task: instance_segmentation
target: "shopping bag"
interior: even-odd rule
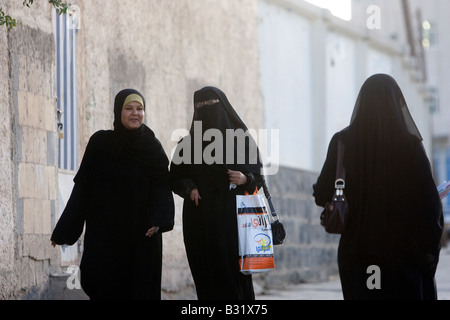
[[[272,231],[268,213],[264,201],[263,195],[256,194],[254,195],[236,195],[238,229],[239,249],[239,259],[240,271],[245,274],[250,274],[270,271],[275,268]]]

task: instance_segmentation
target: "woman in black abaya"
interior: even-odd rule
[[[162,233],[172,229],[174,222],[174,209],[173,196],[169,186],[168,158],[155,134],[143,122],[145,107],[144,97],[137,91],[132,89],[124,89],[117,94],[114,105],[114,130],[104,130],[96,132],[89,140],[80,168],[74,179],[75,184],[66,207],[51,236],[52,243],[73,245],[80,236],[86,223],[83,254],[80,267],[82,288],[91,299],[161,299]]]
[[[350,126],[335,134],[330,143],[326,160],[317,182],[313,187],[316,204],[324,207],[334,193],[338,140],[341,139],[345,146],[344,165],[346,172],[346,185],[345,192],[351,213],[347,230],[341,237],[338,252],[338,263],[344,299],[437,299],[434,277],[439,257],[443,220],[441,202],[433,179],[429,161],[423,148],[421,136],[409,112],[401,90],[393,78],[383,74],[378,74],[367,79],[360,91],[351,120]],[[373,265],[379,267],[379,275],[367,268]],[[381,288],[369,286],[368,281],[373,272],[373,277],[369,282]]]
[[[190,135],[184,138],[179,144],[170,168],[173,191],[184,198],[183,211],[183,229],[186,252],[196,288],[198,299],[251,300],[255,298],[251,276],[242,274],[239,270],[238,233],[237,229],[236,198],[238,194],[252,193],[261,187],[261,163],[256,146],[251,138],[241,145],[234,140],[226,139],[228,129],[247,132],[247,128],[235,111],[222,91],[213,87],[206,87],[194,93],[194,102],[195,108]],[[208,129],[213,129],[223,137],[223,144],[214,144],[217,140],[209,141],[204,135]],[[213,163],[204,157],[210,156],[216,159]],[[226,143],[230,143],[230,148],[226,148]],[[239,161],[239,156],[244,156],[243,160]],[[186,152],[191,152],[190,156],[186,156]],[[234,150],[234,156],[229,154]]]

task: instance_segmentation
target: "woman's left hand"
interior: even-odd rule
[[[229,170],[227,171],[229,178],[230,182],[236,185],[242,185],[246,183],[247,182],[247,178],[242,172],[238,171]]]
[[[146,232],[146,236],[149,237],[150,237],[157,233],[159,229],[159,227],[155,226],[153,227],[152,227]]]

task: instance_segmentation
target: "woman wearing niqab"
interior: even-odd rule
[[[231,148],[226,149],[226,129],[248,131],[246,126],[235,111],[222,91],[214,87],[206,87],[194,92],[194,114],[190,134],[180,141],[174,157],[183,157],[186,145],[193,151],[188,160],[178,163],[173,159],[170,167],[172,190],[184,199],[183,208],[183,231],[185,247],[189,264],[195,285],[198,299],[251,300],[255,299],[251,275],[243,275],[239,269],[239,260],[236,206],[236,194],[252,194],[262,185],[260,154],[252,161],[251,150],[257,150],[256,146],[251,138],[246,141],[245,147],[231,140],[234,156],[229,154]],[[195,152],[207,153],[213,142],[203,138],[207,129],[214,129],[223,136],[223,149],[216,148],[215,152],[223,151],[222,158],[217,156],[215,163],[210,163],[202,157],[201,161],[195,161]],[[195,130],[195,123],[201,124],[201,130]],[[238,157],[244,155],[245,161],[238,161]]]
[[[71,245],[76,242],[82,233],[85,223],[84,249],[80,267],[82,288],[91,299],[161,299],[162,245],[162,233],[172,230],[174,222],[174,207],[173,196],[169,186],[168,158],[159,141],[152,130],[138,120],[139,111],[142,122],[145,100],[141,93],[133,89],[124,89],[116,95],[114,106],[114,130],[102,130],[97,132],[90,138],[79,169],[74,179],[75,184],[68,202],[53,232],[51,239],[54,244],[66,244]]]
[[[367,79],[361,89],[355,105],[350,125],[334,135],[329,145],[327,157],[317,182],[313,187],[316,204],[324,207],[334,193],[338,140],[342,141],[345,146],[344,165],[346,172],[346,181],[345,192],[351,213],[345,233],[341,235],[338,251],[338,265],[344,299],[437,299],[436,287],[434,277],[438,262],[443,222],[442,207],[433,177],[430,164],[422,144],[422,138],[410,114],[403,95],[396,81],[390,75],[376,74]],[[377,266],[380,273],[375,274],[370,266]]]

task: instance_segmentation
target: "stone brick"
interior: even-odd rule
[[[40,234],[49,235],[51,232],[51,200],[31,199],[23,199],[24,207],[24,234]]]
[[[21,198],[36,198],[35,180],[35,165],[31,164],[21,163],[20,162],[18,170],[18,196]]]
[[[59,153],[59,143],[58,136],[56,132],[51,132],[47,131],[47,159],[47,163],[45,163],[49,166],[55,167],[55,169],[58,165]]]
[[[47,196],[45,199],[53,200],[57,200],[58,198],[58,181],[57,177],[58,175],[58,171],[57,167],[51,166],[46,166],[45,169],[46,176],[47,182]]]
[[[49,237],[44,235],[36,234],[29,234],[28,236],[26,233],[23,237],[23,251],[22,256],[31,258],[34,260],[41,261],[49,259],[51,258],[53,248],[50,241]]]
[[[48,200],[50,201],[43,201],[43,210],[41,218],[42,218],[42,234],[45,236],[50,236],[52,232],[52,210],[51,205],[52,207],[52,201]]]
[[[39,165],[31,163],[19,163],[18,180],[19,197],[26,198],[48,200],[57,200],[57,169],[54,167]]]
[[[42,229],[42,221],[38,218],[41,214],[42,209],[40,205],[40,201],[35,199],[24,199],[23,203],[24,203],[23,221],[24,225],[24,234],[35,234]]]
[[[46,165],[47,163],[47,132],[45,131],[25,126],[22,129],[22,159],[24,162],[31,163]]]
[[[56,127],[56,118],[55,114],[56,106],[55,102],[50,98],[45,96],[36,94],[25,90],[20,90],[17,92],[18,100],[18,113],[19,125],[35,128],[47,131],[55,131]]]

